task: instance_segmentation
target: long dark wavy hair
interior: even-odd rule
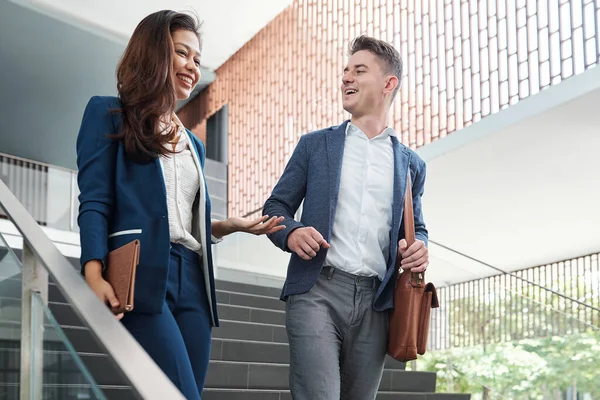
[[[174,111],[177,101],[172,74],[173,44],[171,34],[178,30],[186,30],[196,33],[201,44],[200,23],[196,17],[190,15],[169,10],[164,10],[149,15],[140,22],[133,33],[117,67],[117,87],[122,106],[118,111],[122,113],[122,127],[113,138],[123,141],[127,155],[139,161],[148,161],[161,155],[172,153],[163,145],[173,139],[175,132],[170,126],[161,128],[160,121]],[[169,134],[164,134],[167,128]]]

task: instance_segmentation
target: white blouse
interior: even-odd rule
[[[193,209],[195,200],[198,195],[200,186],[203,182],[201,178],[202,171],[198,168],[193,156],[191,146],[185,128],[174,115],[173,120],[178,124],[178,141],[175,148],[175,153],[159,157],[163,173],[166,190],[170,242],[179,243],[191,250],[201,253],[202,246],[192,234]],[[164,143],[169,150],[173,150],[172,143]]]

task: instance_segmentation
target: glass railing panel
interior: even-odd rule
[[[37,293],[33,293],[32,310],[33,314],[32,319],[43,320],[42,326],[34,326],[34,333],[43,335],[43,349],[42,359],[43,365],[36,365],[36,354],[38,349],[33,349],[32,353],[33,369],[42,371],[42,381],[36,380],[34,384],[42,384],[42,400],[65,400],[92,399],[105,400],[106,398],[97,384],[86,366],[41,296]],[[38,387],[33,393],[40,393]],[[35,337],[32,342],[36,343]],[[44,315],[41,319],[40,314]]]
[[[0,399],[13,400],[19,399],[20,369],[21,319],[21,265],[17,256],[7,243],[4,236],[0,233]]]

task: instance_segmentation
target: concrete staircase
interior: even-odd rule
[[[217,283],[221,327],[214,330],[210,364],[203,400],[291,400],[288,383],[289,355],[285,326],[284,303],[280,301],[278,289],[221,281]],[[135,398],[131,389],[108,357],[97,344],[91,332],[81,324],[80,319],[55,285],[51,285],[49,295],[50,309],[97,383],[110,400],[129,400]],[[20,276],[0,281],[0,398],[8,400],[18,400],[18,376],[20,317]],[[81,398],[81,393],[86,393],[86,386],[71,357],[59,340],[52,335],[52,329],[47,329],[45,336],[45,360],[44,377],[45,399],[67,400]],[[467,400],[470,395],[435,394],[436,377],[434,373],[404,371],[404,364],[388,359],[377,399],[396,400],[414,399]],[[2,371],[3,366],[13,372]]]
[[[280,289],[255,286],[230,282],[220,281],[217,285],[221,327],[214,330],[210,365],[203,400],[291,400],[288,381],[289,365],[289,353],[285,328],[285,304],[279,300]],[[388,357],[386,361],[385,369],[377,398],[383,400],[423,400],[428,399],[451,400],[468,400],[470,395],[435,394],[436,377],[434,373],[405,371],[405,365]]]

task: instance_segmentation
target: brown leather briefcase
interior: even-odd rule
[[[113,311],[119,313],[132,311],[134,306],[134,296],[135,278],[137,267],[139,262],[140,240],[135,240],[108,253],[107,260],[107,267],[104,273],[104,279],[111,285],[120,304],[119,308]]]
[[[400,272],[400,256],[397,261],[398,274],[394,294],[394,308],[390,313],[388,354],[396,360],[404,362],[417,359],[417,354],[423,355],[426,350],[429,327],[431,308],[438,308],[439,304],[435,286],[431,283],[424,283],[424,273]],[[415,234],[412,191],[412,185],[409,171],[407,181],[407,186],[404,204],[404,215],[405,237],[408,247],[415,242]]]

